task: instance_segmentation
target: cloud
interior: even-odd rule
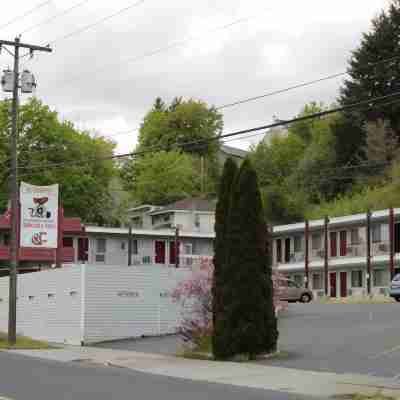
[[[370,28],[370,19],[388,2],[381,0],[364,0],[361,8],[359,2],[340,0],[333,2],[311,0],[304,2],[285,0],[266,6],[264,1],[213,0],[191,1],[171,0],[167,3],[151,0],[85,32],[64,40],[57,39],[133,3],[128,0],[100,1],[90,0],[62,18],[29,33],[23,39],[32,43],[43,44],[55,40],[53,53],[39,55],[25,65],[35,73],[39,84],[37,95],[59,112],[62,117],[70,119],[85,129],[94,129],[108,135],[137,127],[157,95],[168,101],[177,96],[198,98],[215,105],[220,105],[344,70],[351,51],[358,45],[362,32]],[[310,100],[333,102],[337,96],[340,80],[336,80],[224,110],[225,129],[229,131],[261,125],[271,121],[273,114],[283,119],[292,117]],[[71,6],[71,1],[58,0],[0,33],[8,37]],[[118,141],[118,152],[132,150],[138,137],[135,133],[112,137]],[[17,5],[9,4],[9,15],[17,15],[32,7],[30,0],[22,0]],[[187,43],[145,58],[141,56],[186,38],[195,38]],[[249,20],[224,29],[211,31],[216,27],[243,18],[252,16]],[[1,54],[0,65],[4,67],[11,64],[10,58]],[[230,144],[246,147],[249,141],[244,140]]]

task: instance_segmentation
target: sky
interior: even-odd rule
[[[283,0],[272,2],[260,0],[184,0],[112,0],[13,0],[0,15],[0,39],[11,40],[22,33],[21,41],[38,45],[51,44],[53,53],[35,53],[33,60],[27,57],[22,60],[22,67],[33,72],[38,82],[35,95],[59,113],[61,118],[71,120],[77,128],[105,136],[116,142],[116,153],[125,153],[133,150],[137,142],[137,129],[157,96],[169,102],[176,96],[201,100],[211,105],[219,106],[346,70],[351,51],[359,45],[363,33],[371,28],[371,19],[389,4],[389,0],[305,0],[301,1]],[[267,124],[275,118],[289,119],[295,116],[305,104],[311,101],[331,103],[337,98],[342,78],[337,79],[223,110],[225,133]],[[228,142],[230,145],[246,149],[261,139],[262,134]],[[12,59],[4,50],[0,55],[0,68],[12,67]]]

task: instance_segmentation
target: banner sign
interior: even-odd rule
[[[21,216],[20,221],[20,247],[49,248],[57,248],[58,244],[58,194],[59,188],[58,184],[47,186],[36,186],[21,182],[20,189]]]

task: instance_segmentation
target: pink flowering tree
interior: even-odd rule
[[[181,281],[177,286],[172,293],[172,297],[175,302],[180,304],[182,309],[182,318],[178,333],[187,344],[198,345],[203,338],[212,334],[212,282],[214,269],[211,257],[204,257],[200,259],[200,264],[199,268],[195,269],[188,279]],[[276,271],[273,271],[272,277],[274,289],[274,300],[275,309],[277,313],[287,308],[287,302],[279,300],[286,289],[282,284],[282,275]]]

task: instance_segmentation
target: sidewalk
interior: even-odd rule
[[[75,347],[69,346],[62,349],[54,350],[12,350],[12,353],[64,362],[80,361],[130,369],[147,373],[179,378],[271,390],[294,393],[307,396],[326,397],[355,393],[373,394],[380,392],[386,395],[400,398],[400,382],[390,379],[353,374],[340,374],[302,370],[243,363],[221,362],[192,360],[169,356],[128,351],[105,349],[90,347]]]

